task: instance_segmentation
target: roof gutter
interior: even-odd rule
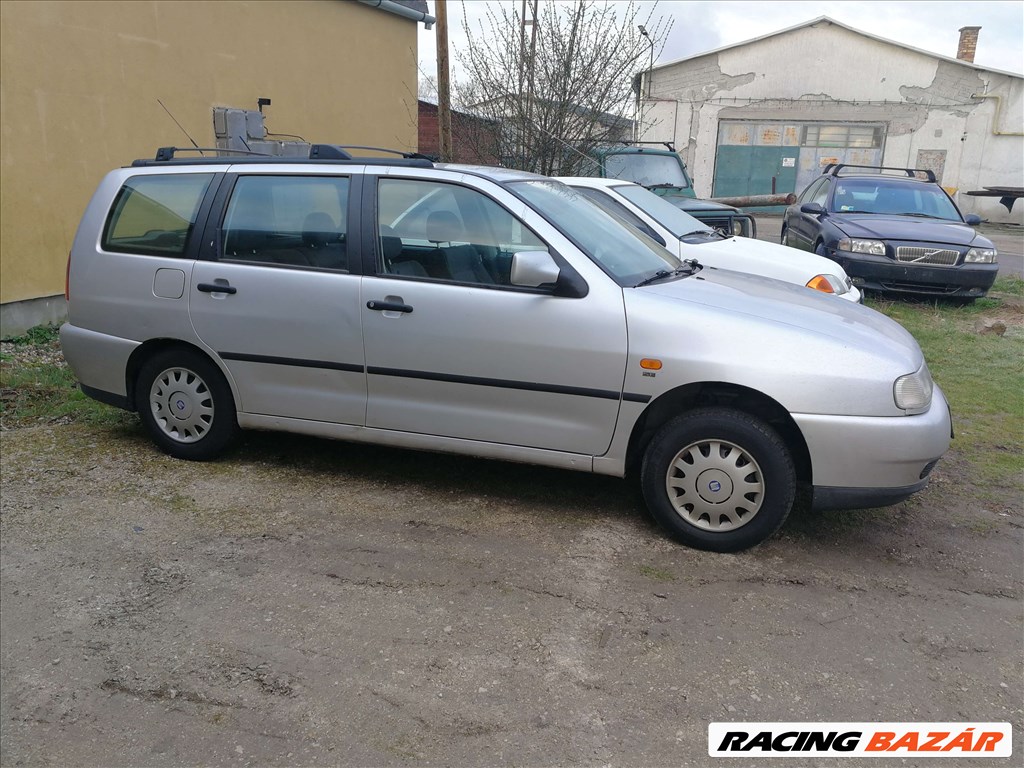
[[[424,12],[415,10],[392,0],[358,0],[362,3],[403,17],[418,22],[424,23],[425,29],[430,30],[436,21],[436,18]]]

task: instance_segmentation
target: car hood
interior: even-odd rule
[[[815,276],[825,274],[837,276],[849,283],[845,270],[836,262],[821,256],[789,247],[749,238],[732,237],[727,239],[692,244],[680,243],[679,254],[684,259],[695,258],[701,263],[709,266],[777,279],[804,286]],[[842,297],[855,301],[859,300],[859,292],[855,289]]]
[[[624,291],[631,355],[662,360],[668,386],[706,381],[723,382],[757,391],[775,400],[791,413],[867,416],[904,416],[895,403],[892,389],[897,378],[918,370],[925,360],[916,341],[902,326],[874,310],[779,281],[708,268],[693,276]],[[629,386],[656,396],[662,383],[658,376],[642,378]]]
[[[944,222],[936,220],[894,215],[872,214],[833,214],[828,217],[838,228],[851,237],[858,237],[888,240],[917,241],[989,248],[993,247],[990,241],[976,233],[971,226],[957,222]]]
[[[694,276],[645,286],[636,290],[665,298],[695,303],[733,315],[742,315],[763,320],[762,328],[785,326],[796,329],[805,334],[829,338],[844,347],[858,349],[904,361],[912,361],[914,371],[924,358],[914,337],[899,324],[873,309],[852,302],[838,301],[833,297],[777,280],[734,272],[729,270],[705,267]],[[770,346],[771,331],[763,336]]]

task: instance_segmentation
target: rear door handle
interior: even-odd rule
[[[199,283],[197,286],[197,290],[201,292],[212,293],[236,294],[238,292],[236,288],[228,284],[223,284]]]
[[[413,307],[403,303],[394,303],[392,302],[369,300],[366,305],[368,309],[376,311],[392,311],[404,313],[413,313]]]

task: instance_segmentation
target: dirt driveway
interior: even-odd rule
[[[156,453],[133,420],[122,426],[51,425],[6,431],[0,437],[2,452],[2,643],[2,761],[4,766],[359,765],[558,765],[675,766],[756,764],[707,757],[707,724],[712,721],[1010,721],[1018,757],[1022,724],[1022,508],[1007,489],[973,487],[952,451],[925,493],[892,509],[821,516],[795,513],[779,537],[739,556],[702,553],[673,545],[647,522],[629,485],[615,480],[552,470],[266,434],[251,434],[227,460],[206,465],[175,461]],[[952,761],[867,761],[871,765],[952,765]],[[807,759],[799,764],[855,766],[862,761]],[[977,766],[1019,764],[1014,759],[968,761]]]

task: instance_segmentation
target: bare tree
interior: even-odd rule
[[[505,165],[539,173],[571,175],[587,168],[587,151],[600,144],[631,137],[634,74],[647,68],[652,43],[638,31],[639,20],[656,40],[664,41],[672,24],[659,17],[652,26],[653,7],[644,19],[638,19],[639,9],[632,0],[628,3],[601,0],[574,0],[571,4],[546,0],[526,0],[513,6],[489,4],[478,30],[471,29],[464,9],[462,24],[470,43],[455,54],[467,75],[455,85],[455,97],[463,109],[500,124],[500,156]],[[455,137],[456,142],[470,138]]]

